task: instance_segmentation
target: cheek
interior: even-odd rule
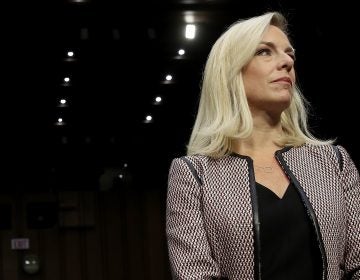
[[[249,76],[248,74],[244,80],[244,84],[245,92],[247,96],[251,95],[255,95],[258,92],[263,90],[260,90],[264,87],[263,80],[256,75],[252,75],[250,74]]]
[[[293,67],[289,73],[291,79],[295,82],[296,78],[296,74],[294,69]]]
[[[259,92],[264,86],[268,74],[264,68],[264,65],[260,66],[254,62],[249,64],[243,73],[243,79],[245,91],[247,96],[256,94],[256,92]]]
[[[294,83],[296,82],[296,73],[294,72],[293,71],[292,75]]]
[[[256,83],[263,80],[268,76],[271,71],[263,66],[261,67],[257,65],[251,65],[244,71],[243,76],[245,81],[246,80],[249,82]]]

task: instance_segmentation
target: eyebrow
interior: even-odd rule
[[[260,44],[264,44],[272,48],[276,49],[276,47],[274,43],[273,42],[265,41],[261,41]],[[291,46],[288,47],[284,50],[287,52],[291,52],[295,53],[295,49]]]

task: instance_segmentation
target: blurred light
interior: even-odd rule
[[[187,24],[186,27],[185,33],[185,37],[188,39],[194,39],[195,37],[196,28],[194,24]]]
[[[124,164],[125,169],[128,165],[127,163],[124,163]]]
[[[69,77],[65,77],[64,80],[64,82],[68,83],[69,81],[70,83],[70,78]]]
[[[185,22],[188,23],[193,23],[195,20],[194,15],[190,14],[192,15],[188,14],[190,15],[185,15]]]
[[[148,114],[150,115],[146,115],[143,121],[143,123],[149,124],[153,122],[153,118],[152,115]]]
[[[167,75],[166,78],[167,82],[168,81],[172,80],[172,75]]]
[[[62,119],[64,118],[59,117],[57,120],[57,122],[55,122],[55,125],[60,126],[64,126],[65,124],[64,120]]]
[[[118,176],[121,180],[123,178],[123,174],[119,174]]]
[[[189,23],[194,23],[195,21],[194,12],[190,11],[189,11],[185,12],[185,14],[184,19],[186,23],[191,24]]]
[[[68,51],[67,54],[68,57],[73,57],[74,56],[74,52],[72,51]]]
[[[61,99],[60,102],[60,104],[65,105],[67,101],[65,100],[67,99]]]
[[[159,103],[163,100],[162,99],[160,96],[157,96],[155,99],[156,102]]]
[[[70,2],[75,3],[85,3],[89,1],[87,0],[69,0]]]
[[[179,55],[184,55],[185,54],[185,50],[184,49],[180,49],[178,52]]]

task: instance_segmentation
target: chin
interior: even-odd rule
[[[278,107],[283,108],[283,110],[287,109],[290,105],[291,104],[292,96],[288,91],[287,93],[285,93],[278,97],[276,101]]]
[[[281,98],[281,99],[288,100],[288,102],[291,102],[292,96],[292,89],[285,89],[281,90],[278,94]]]

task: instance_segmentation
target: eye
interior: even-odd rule
[[[292,52],[290,53],[287,54],[293,59],[291,60],[296,61],[296,58],[295,53]]]
[[[255,54],[258,56],[270,56],[272,53],[271,49],[267,48],[264,48],[257,50]]]

